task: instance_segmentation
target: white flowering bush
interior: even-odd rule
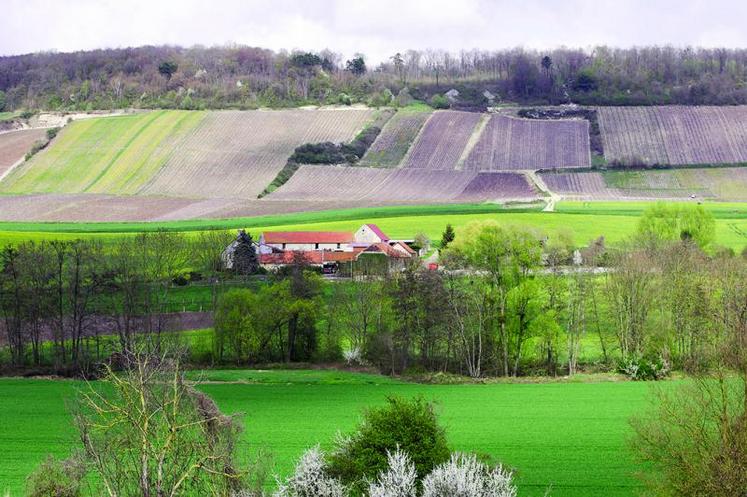
[[[364,363],[360,347],[354,347],[350,349],[343,351],[343,357],[348,365],[363,365]]]
[[[517,492],[512,473],[501,466],[491,467],[477,460],[476,456],[456,453],[452,455],[449,461],[438,466],[422,480],[422,492],[418,491],[417,471],[413,462],[407,454],[398,449],[387,453],[388,468],[378,475],[376,481],[369,481],[367,491],[363,491],[364,497],[517,497]],[[349,497],[349,490],[341,482],[328,474],[324,455],[318,446],[305,452],[296,466],[294,473],[284,481],[278,480],[278,489],[272,497]]]
[[[314,447],[303,454],[295,468],[294,474],[287,478],[285,482],[278,481],[278,490],[274,493],[274,497],[347,497],[347,491],[341,483],[327,474],[323,453],[318,447]]]
[[[417,497],[417,474],[415,466],[407,454],[398,449],[393,453],[388,453],[388,468],[386,472],[381,473],[376,481],[369,483],[369,497]]]
[[[422,497],[516,497],[517,490],[512,480],[512,473],[499,466],[491,468],[481,462],[473,455],[453,454],[450,461],[437,467],[423,479],[423,492]]]

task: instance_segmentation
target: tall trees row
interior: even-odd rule
[[[143,332],[160,336],[164,325],[164,314],[174,280],[190,268],[209,271],[214,269],[230,236],[223,233],[206,233],[190,239],[181,234],[161,231],[127,236],[111,243],[78,240],[74,241],[28,242],[15,247],[7,246],[0,250],[0,328],[3,336],[0,342],[8,346],[11,363],[16,366],[40,365],[44,355],[52,357],[55,369],[71,367],[77,369],[86,365],[90,358],[101,354],[101,334],[114,335],[121,350],[131,350],[137,334]]]

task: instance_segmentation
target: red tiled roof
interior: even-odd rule
[[[400,251],[395,249],[386,243],[380,243],[373,244],[362,252],[369,252],[367,253],[380,252],[385,254],[389,257],[396,258],[406,258],[410,256]]]
[[[375,224],[366,224],[366,226],[383,241],[388,241],[391,239]]]
[[[267,232],[263,233],[264,243],[271,243],[275,244],[282,243],[295,243],[300,244],[323,243],[350,243],[353,238],[352,234],[347,232],[317,232],[309,231],[307,232]]]
[[[410,246],[403,242],[396,242],[396,245],[398,245],[404,249],[408,254],[412,255],[416,254],[415,250],[413,250]]]

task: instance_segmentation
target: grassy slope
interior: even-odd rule
[[[134,194],[151,179],[153,175],[164,163],[183,135],[197,126],[205,114],[201,112],[179,111],[155,111],[132,115],[84,120],[73,122],[62,131],[55,144],[39,154],[32,160],[18,168],[3,183],[1,191],[5,193],[78,193],[82,192],[99,193]]]
[[[432,112],[429,106],[424,109],[422,105],[412,105],[401,109],[387,122],[377,140],[383,140],[391,134],[394,138],[394,143],[389,147],[379,151],[378,144],[374,142],[359,164],[367,166],[375,166],[393,167],[399,165]],[[400,123],[404,120],[409,123],[418,122],[415,126],[402,128]]]
[[[295,459],[304,449],[317,443],[328,448],[337,430],[348,431],[356,422],[362,408],[382,402],[386,395],[422,396],[436,401],[453,448],[488,454],[516,469],[522,496],[541,496],[550,483],[554,497],[634,496],[637,492],[637,483],[631,475],[637,468],[627,452],[625,440],[629,433],[628,418],[644,406],[648,386],[638,382],[463,385],[437,386],[405,384],[384,377],[317,371],[274,371],[270,372],[216,371],[197,376],[216,382],[199,387],[215,398],[224,412],[243,412],[246,429],[244,454],[263,446],[272,450],[277,471],[287,472]],[[14,496],[20,494],[24,476],[49,452],[63,457],[75,443],[75,435],[63,403],[79,384],[66,381],[0,379],[0,416],[4,421],[0,436],[5,455],[0,461],[0,493],[7,488]]]
[[[5,112],[0,112],[0,121],[10,120],[11,119],[16,117],[21,114],[19,113],[21,112],[12,112],[9,111]]]
[[[496,219],[508,223],[532,225],[551,233],[558,230],[570,230],[574,235],[576,243],[580,245],[603,234],[609,243],[616,243],[634,232],[638,217],[651,202],[563,202],[557,205],[557,212],[541,212],[537,209],[506,209],[498,205],[482,204],[364,208],[221,220],[199,220],[156,223],[0,223],[0,245],[31,239],[69,239],[91,237],[110,239],[126,233],[163,228],[169,230],[190,232],[212,229],[228,229],[245,228],[256,234],[264,230],[355,230],[364,222],[376,223],[391,236],[397,238],[410,238],[420,231],[424,232],[434,240],[438,240],[446,224],[451,222],[456,228],[474,220]],[[716,216],[717,233],[716,243],[740,250],[747,244],[747,203],[706,203],[705,207]]]
[[[654,170],[609,170],[602,173],[607,186],[620,189],[674,195],[686,197],[692,194],[703,196],[709,196],[728,201],[740,201],[747,198],[747,192],[745,188],[745,173],[747,168],[737,168],[733,165],[726,164],[700,168],[690,167],[672,169]]]

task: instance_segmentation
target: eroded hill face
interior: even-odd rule
[[[362,160],[354,166],[302,165],[284,185],[259,201],[257,197],[283,168],[296,147],[307,143],[348,142],[367,126],[380,126],[381,114],[372,109],[355,107],[266,111],[156,111],[75,121],[65,127],[48,147],[28,161],[17,164],[43,129],[0,134],[0,176],[0,220],[165,220],[226,217],[350,207],[428,203],[532,201],[543,198],[623,199],[628,198],[700,198],[747,200],[746,170],[709,168],[665,171],[592,171],[590,136],[592,127],[604,146],[604,160],[613,166],[624,163],[670,165],[739,165],[747,159],[747,107],[715,108],[654,107],[650,108],[596,109],[600,126],[582,117],[595,109],[572,113],[540,112],[534,119],[519,118],[516,108],[488,114],[453,111],[401,110],[388,120]]]

